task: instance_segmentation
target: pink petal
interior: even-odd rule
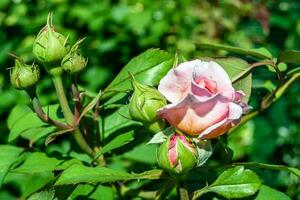
[[[218,63],[211,61],[207,62],[198,60],[202,63],[196,67],[195,68],[193,73],[193,77],[195,80],[199,79],[204,78],[211,81],[209,83],[213,81],[214,82],[216,83],[217,92],[221,93],[228,98],[231,99],[234,97],[234,90],[232,86],[231,81],[229,77],[225,71]],[[210,86],[213,87],[215,86]]]
[[[229,110],[228,117],[223,119],[223,120],[209,127],[205,130],[199,135],[199,138],[204,139],[216,138],[217,137],[225,133],[233,126],[237,123],[238,123],[242,115],[243,111],[243,109],[237,104],[233,103],[229,103]]]
[[[240,91],[235,91],[234,97],[234,101],[235,103],[239,103],[242,102],[242,99],[244,95],[245,97],[245,93],[243,91],[239,90]]]
[[[228,118],[229,120],[233,120],[240,119],[243,113],[243,110],[241,106],[237,104],[233,103],[229,103],[229,113]]]
[[[249,112],[251,108],[249,105],[243,102],[242,101],[243,96],[245,96],[245,93],[242,91],[240,90],[235,92],[234,103],[236,103],[238,104],[242,107],[243,111],[244,114]]]
[[[202,61],[196,60],[192,61],[186,62],[180,64],[179,66],[175,68],[170,70],[167,74],[167,75],[162,78],[158,87],[158,90],[166,97],[168,101],[174,103],[178,102],[187,95],[190,91],[192,79],[192,74],[195,66],[200,65],[198,64]]]
[[[194,80],[192,82],[191,91],[192,93],[201,99],[205,99],[211,97],[213,94],[210,92],[205,88],[196,84]]]
[[[219,136],[227,132],[227,127],[229,130],[230,123],[228,123],[228,118],[224,118],[223,120],[209,127],[205,130],[199,135],[199,138],[204,139],[214,138]]]
[[[158,111],[158,115],[162,118],[166,119],[171,125],[177,128],[187,134],[193,135],[197,135],[209,127],[216,123],[223,120],[224,118],[228,116],[229,109],[228,104],[229,103],[227,98],[220,94],[217,94],[205,100],[201,100],[192,94],[188,94],[182,101],[176,104],[171,104],[166,106],[162,108]]]
[[[168,150],[169,156],[168,154],[170,162],[172,166],[176,166],[178,163],[177,164],[178,160],[177,157],[178,159],[178,157],[176,149],[176,145],[177,141],[176,132],[170,139],[169,148],[169,152]]]

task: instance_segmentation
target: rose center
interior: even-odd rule
[[[213,94],[217,93],[217,85],[215,81],[208,79],[205,77],[200,77],[200,78],[196,80],[196,84],[206,89],[211,93]]]

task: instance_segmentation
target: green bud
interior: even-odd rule
[[[31,65],[26,65],[22,60],[18,59],[15,60],[15,65],[12,69],[10,73],[10,79],[11,83],[15,88],[20,89],[26,89],[31,87],[37,83],[39,79],[40,75],[39,69],[37,65],[33,64]]]
[[[86,67],[87,63],[87,59],[86,59],[80,54],[79,49],[79,44],[85,39],[83,39],[79,41],[74,45],[73,46],[70,51],[63,59],[61,65],[64,70],[67,71],[72,74],[80,71]]]
[[[186,138],[183,134],[179,134],[175,132],[174,134],[168,137],[166,141],[162,144],[160,146],[157,151],[157,160],[160,167],[167,171],[171,174],[184,174],[195,167],[197,163],[198,154],[195,145]]]
[[[55,28],[52,23],[52,15],[53,14],[49,13],[46,26],[43,28],[41,30],[38,34],[34,42],[33,47],[33,53],[38,62],[39,62],[45,66],[47,70],[49,70],[54,67],[56,67],[60,65],[61,61],[64,57],[69,51],[70,50],[70,46],[68,42],[68,38],[61,34],[55,31]]]
[[[129,109],[130,113],[132,119],[143,123],[151,132],[155,133],[161,131],[164,127],[164,121],[163,121],[157,117],[157,110],[162,107],[166,105],[166,100],[156,89],[146,85],[139,83],[133,78],[132,77],[133,94],[130,101],[129,105]]]

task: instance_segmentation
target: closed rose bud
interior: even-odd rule
[[[61,61],[64,57],[69,51],[70,50],[70,46],[68,43],[68,38],[61,34],[55,31],[55,29],[53,25],[52,24],[52,14],[50,13],[47,20],[47,25],[40,31],[35,40],[33,46],[33,53],[38,62],[42,64],[49,70],[53,67],[56,67],[60,65]]]
[[[179,134],[175,132],[172,136],[168,137],[168,138],[164,143],[159,146],[157,153],[157,160],[160,167],[172,174],[183,174],[194,168],[197,163],[197,160],[198,156],[196,148],[192,142],[182,134]]]
[[[15,60],[15,65],[12,69],[10,73],[10,79],[11,83],[15,88],[20,89],[26,89],[31,87],[37,83],[40,75],[38,66],[33,64],[31,65],[26,65],[22,60],[18,59]]]
[[[130,114],[133,120],[135,120],[141,122],[145,125],[146,128],[152,127],[152,128],[151,132],[155,133],[160,131],[162,130],[164,126],[164,122],[160,119],[158,119],[157,114],[156,115],[158,109],[166,105],[166,99],[154,88],[138,83],[133,77],[132,82],[133,90],[134,90],[133,94],[130,100],[129,107]]]
[[[86,67],[87,63],[87,59],[86,59],[80,54],[79,49],[79,45],[83,40],[83,39],[79,41],[71,48],[71,49],[69,53],[63,58],[61,65],[64,70],[72,74],[80,71]]]

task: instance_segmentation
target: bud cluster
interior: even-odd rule
[[[84,39],[80,40],[71,47],[69,42],[69,38],[58,32],[52,23],[52,13],[49,13],[47,20],[47,24],[40,30],[34,41],[32,51],[33,55],[39,64],[43,66],[49,74],[54,75],[60,75],[64,70],[70,74],[77,73],[85,68],[87,64],[87,59],[80,54],[80,50],[79,45]],[[18,57],[15,61],[15,65],[11,71],[10,77],[12,85],[18,89],[26,89],[34,85],[38,82],[40,73],[37,65],[33,64],[31,66],[27,65]]]

